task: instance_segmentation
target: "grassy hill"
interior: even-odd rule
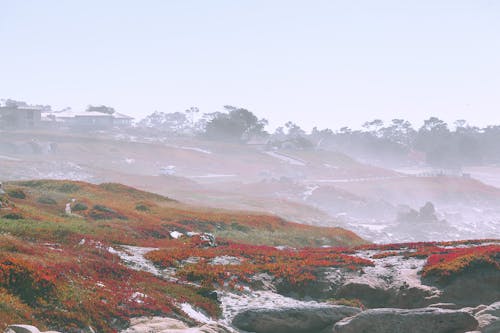
[[[351,232],[338,228],[320,228],[288,222],[278,217],[241,212],[207,209],[186,205],[169,198],[113,183],[97,185],[82,182],[35,180],[6,183],[7,194],[3,199],[3,207],[0,211],[0,330],[15,322],[31,323],[40,327],[65,329],[91,326],[100,332],[111,332],[127,325],[129,317],[145,315],[185,316],[176,304],[185,301],[202,309],[216,318],[219,310],[216,301],[207,295],[207,288],[166,281],[145,272],[135,271],[123,265],[117,255],[109,251],[110,247],[125,245],[185,249],[187,245],[171,237],[170,232],[210,232],[216,236],[219,243],[255,256],[260,246],[273,246],[277,245],[298,247],[327,245],[349,247],[365,244],[363,240]],[[302,266],[308,257],[301,254],[294,259],[296,267]],[[65,206],[69,202],[73,213],[65,214]],[[323,263],[320,252],[315,260]],[[334,255],[335,263],[345,265],[338,261],[338,255]]]

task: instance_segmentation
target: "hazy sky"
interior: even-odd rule
[[[155,111],[176,112],[196,105],[204,112],[220,111],[225,104],[246,107],[275,126],[290,119],[308,129],[315,125],[337,129],[343,125],[356,126],[368,119],[405,117],[419,126],[423,118],[436,115],[448,121],[465,117],[475,124],[500,123],[500,0],[365,0],[326,1],[256,0],[102,1],[0,0],[0,98],[11,98],[58,107],[70,106],[82,110],[87,104],[106,104],[138,118]]]

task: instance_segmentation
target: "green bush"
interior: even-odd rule
[[[73,193],[78,191],[79,189],[80,191],[80,186],[70,183],[65,183],[58,187],[58,189],[60,192],[69,193]]]
[[[127,217],[121,214],[110,208],[103,205],[94,205],[92,210],[90,211],[89,216],[95,220],[101,220],[118,219],[127,220]]]
[[[135,208],[136,210],[144,212],[149,212],[150,210],[150,209],[147,205],[143,204],[137,204]]]
[[[24,191],[20,189],[14,189],[7,191],[7,195],[8,193],[9,197],[19,199],[26,199],[26,195]]]
[[[73,204],[72,211],[84,211],[88,209],[88,206],[83,203],[76,203],[74,206]]]
[[[101,212],[110,213],[116,213],[116,211],[114,211],[114,210],[103,205],[94,205],[93,209]]]
[[[13,220],[18,220],[23,219],[23,216],[20,214],[14,213],[11,213],[7,214],[1,217],[3,218]]]
[[[38,203],[50,205],[55,205],[57,204],[56,200],[50,197],[42,196],[44,197],[40,197],[37,201]]]

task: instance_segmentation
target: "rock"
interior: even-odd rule
[[[207,324],[200,327],[189,327],[183,322],[172,318],[158,317],[141,317],[131,319],[131,326],[125,330],[122,330],[121,333],[233,333],[231,329],[215,323],[211,324]]]
[[[449,280],[439,281],[440,280],[432,277],[422,279],[426,284],[438,286],[443,291],[438,302],[449,302],[454,303],[462,307],[474,307],[480,304],[490,304],[500,300],[500,288],[497,287],[500,285],[500,269],[489,267],[475,267]]]
[[[171,233],[170,231],[170,235],[173,239],[177,239],[183,236],[184,236],[184,234],[180,232],[176,231],[172,231]]]
[[[131,321],[130,327],[125,330],[121,331],[121,333],[153,333],[166,332],[166,330],[179,329],[188,329],[189,327],[184,323],[178,320],[170,318],[158,317],[141,317],[139,318],[132,318]]]
[[[197,328],[192,328],[188,331],[178,332],[181,333],[232,333],[235,331],[234,330],[219,324],[207,324]]]
[[[378,307],[389,306],[389,300],[394,297],[390,290],[388,290],[369,282],[364,283],[352,282],[348,282],[338,289],[335,298],[340,299],[344,298],[347,299],[359,299],[365,306],[373,308]]]
[[[362,311],[358,308],[343,306],[322,306],[320,307],[306,307],[274,308],[266,308],[250,309],[242,312],[236,315],[232,322],[233,326],[246,331],[260,333],[299,333],[301,332],[308,333],[322,330],[332,325],[338,321],[346,317],[352,316]]]
[[[14,332],[17,333],[40,333],[39,329],[37,327],[29,325],[22,325],[14,324],[16,325],[11,325],[7,327],[6,333]]]
[[[474,315],[479,312],[488,308],[488,306],[482,304],[477,306],[473,308],[471,308],[472,315],[473,313]]]
[[[432,308],[425,308],[408,310],[404,309],[395,309],[387,308],[385,309],[374,309],[365,311],[355,316],[340,321],[334,325],[333,332],[336,333],[428,333],[461,333],[476,329],[478,324],[477,320],[470,314],[466,312],[451,310]]]
[[[40,332],[38,328],[34,326],[30,325],[27,325],[16,324],[12,325],[9,325],[5,331],[3,332],[6,333],[61,333],[57,331],[50,331]]]
[[[415,287],[406,288],[384,287],[368,283],[348,282],[339,288],[333,298],[339,299],[343,298],[348,299],[358,299],[366,306],[370,308],[388,307],[409,308],[417,308],[427,306],[431,301],[429,290]]]
[[[479,323],[479,327],[478,328],[481,332],[486,333],[496,333],[500,332],[500,302],[496,302],[487,307],[481,311],[477,312],[475,316]]]

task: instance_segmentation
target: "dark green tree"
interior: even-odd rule
[[[251,112],[246,109],[232,106],[224,106],[225,112],[221,112],[215,113],[212,119],[206,123],[205,134],[209,139],[223,140],[243,142],[247,141],[254,136],[264,135],[267,133],[263,130],[268,123],[266,119],[259,119]]]

